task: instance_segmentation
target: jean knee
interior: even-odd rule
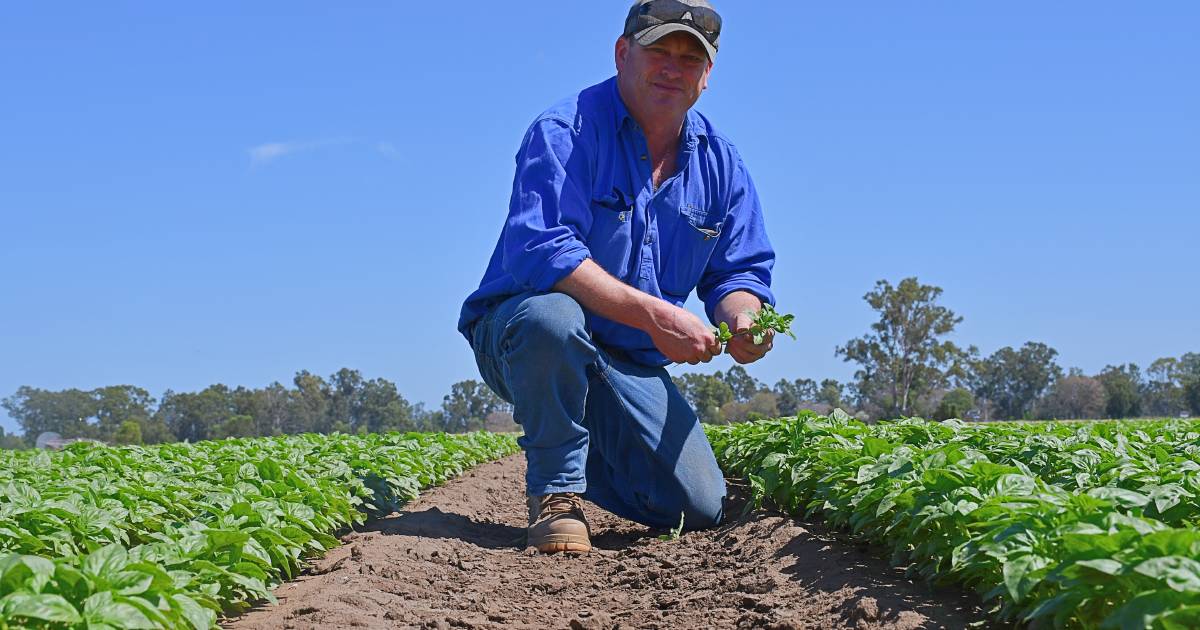
[[[705,529],[719,525],[723,518],[724,500],[727,494],[724,479],[720,479],[718,483],[711,483],[704,486],[692,489],[687,498],[687,505],[684,511],[685,517],[684,525],[686,529]]]
[[[720,524],[724,515],[724,500],[726,496],[726,485],[722,477],[717,480],[678,488],[675,495],[669,503],[654,505],[643,504],[643,510],[655,515],[654,520],[659,521],[658,525],[676,527],[682,515],[684,530],[698,530],[710,528]]]
[[[572,339],[585,335],[585,317],[582,307],[574,298],[562,293],[547,293],[530,297],[523,303],[513,331],[513,338],[530,345],[534,348],[552,351],[559,350]]]

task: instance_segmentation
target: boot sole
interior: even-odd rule
[[[560,552],[574,554],[589,553],[592,548],[590,544],[574,543],[546,543],[535,547],[541,553],[556,553]]]
[[[552,535],[546,536],[535,544],[529,545],[535,547],[540,553],[555,553],[559,552],[574,553],[587,553],[591,551],[592,547],[589,540],[578,536],[568,535]]]

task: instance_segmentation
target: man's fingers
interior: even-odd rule
[[[749,338],[737,338],[729,344],[728,352],[738,363],[751,363],[760,359],[771,349],[773,343],[769,340],[764,340],[763,344],[757,345]]]

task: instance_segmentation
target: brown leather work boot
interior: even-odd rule
[[[529,523],[527,533],[527,546],[534,547],[542,553],[566,552],[573,553],[586,553],[591,551],[590,530],[583,511],[582,499],[575,493],[555,493],[541,496],[529,496],[527,500],[529,511]]]

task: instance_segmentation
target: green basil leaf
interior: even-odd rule
[[[67,624],[76,624],[81,622],[82,618],[76,608],[62,596],[54,594],[30,594],[14,593],[4,597],[2,610],[4,614],[10,617],[20,617]]]

